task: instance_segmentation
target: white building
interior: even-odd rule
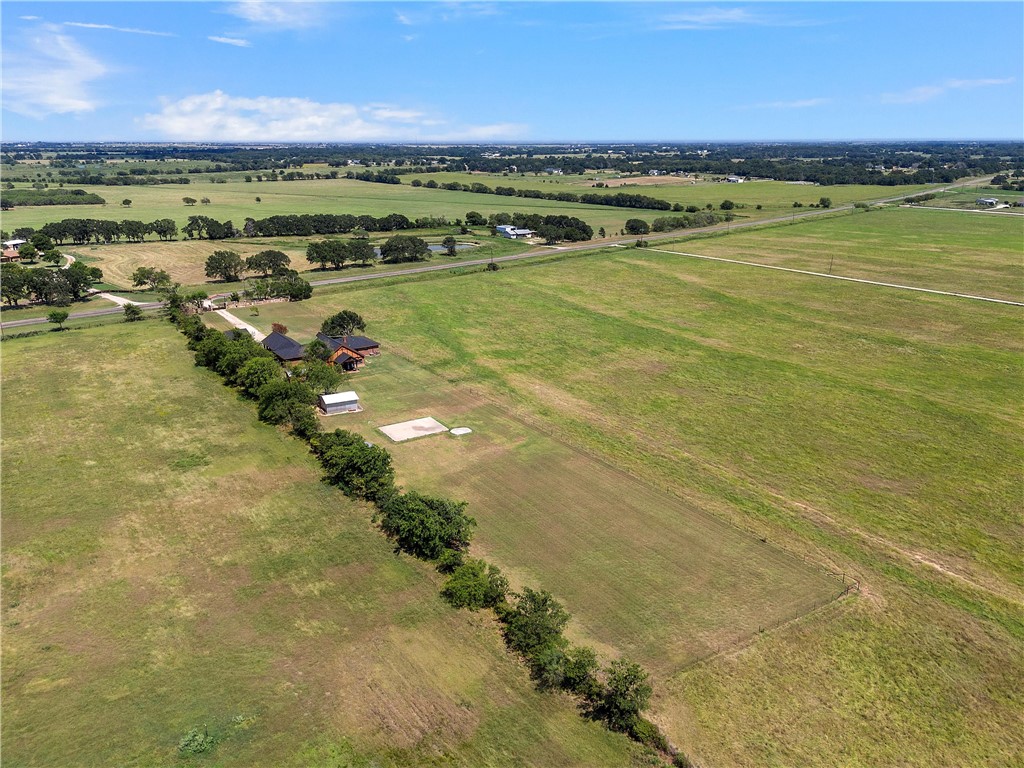
[[[358,395],[353,391],[347,391],[338,393],[319,395],[319,407],[327,415],[333,415],[343,413],[355,412],[360,410]]]
[[[976,198],[976,204],[988,206],[995,206],[999,202],[997,198]]]
[[[510,239],[519,239],[531,237],[535,234],[534,230],[518,228],[513,225],[500,225],[495,227],[498,235]]]
[[[8,250],[8,249],[16,251],[20,249],[20,246],[26,243],[27,241],[23,239],[11,239],[13,240],[3,241],[2,246],[4,250]]]
[[[744,183],[744,177],[734,176],[735,175],[727,177],[726,181],[729,183]]]

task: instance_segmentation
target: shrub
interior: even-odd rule
[[[665,737],[658,728],[658,727],[648,720],[642,717],[637,717],[634,721],[628,735],[638,742],[654,749],[664,752],[669,752],[669,745]]]
[[[441,591],[442,597],[454,607],[475,610],[492,607],[505,600],[508,589],[508,582],[497,567],[478,559],[471,559],[455,568]]]
[[[137,305],[131,304],[126,304],[124,307],[124,322],[135,322],[143,320],[143,312]]]
[[[213,736],[210,735],[206,726],[204,726],[201,732],[198,728],[191,729],[180,741],[178,747],[179,753],[184,756],[202,754],[207,752],[213,748],[216,742]]]
[[[395,495],[394,488],[394,471],[392,467],[390,454],[383,448],[367,444],[360,435],[340,430],[320,436],[315,442],[314,449],[318,454],[327,481],[338,486],[347,495],[379,503]]]
[[[280,424],[293,421],[303,408],[310,409],[316,400],[314,393],[305,383],[292,379],[276,379],[263,386],[258,393],[258,416],[261,421],[272,424]]]
[[[502,631],[507,645],[513,650],[529,658],[534,657],[542,650],[551,646],[562,647],[566,644],[562,633],[570,617],[561,604],[557,602],[549,592],[542,590],[536,591],[526,586],[521,594],[515,595],[515,601],[511,606],[505,607],[499,606],[499,618],[504,624]]]
[[[649,675],[637,664],[621,659],[612,662],[607,673],[607,678],[602,697],[593,711],[594,716],[605,721],[612,730],[632,734],[642,711],[648,707],[652,691],[648,681]]]
[[[468,547],[472,528],[476,521],[465,514],[466,503],[426,496],[412,491],[405,494],[394,494],[380,506],[382,531],[395,540],[400,549],[422,559],[437,560],[446,549],[464,550]]]
[[[436,565],[438,571],[445,574],[451,574],[465,562],[465,554],[460,550],[447,549],[437,558]]]

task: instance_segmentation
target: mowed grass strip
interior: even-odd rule
[[[802,223],[792,227],[780,227],[687,243],[653,244],[653,248],[727,258],[830,274],[1024,302],[1024,262],[1021,258],[1021,245],[1024,241],[1024,217],[985,216],[949,211],[935,211],[896,207]]]
[[[393,453],[399,480],[404,486],[465,499],[479,524],[473,545],[522,584],[550,589],[574,614],[573,634],[611,656],[626,654],[658,674],[669,674],[702,657],[745,640],[765,629],[830,601],[844,589],[840,581],[770,545],[551,438],[463,387],[454,386],[389,352],[346,380],[360,394],[362,413],[322,419],[325,427],[357,428],[370,440],[384,445]],[[469,426],[474,433],[461,437],[444,434],[392,445],[376,428],[385,424],[432,415],[448,427]]]
[[[492,621],[448,608],[437,596],[439,580],[427,566],[397,555],[369,522],[370,511],[320,483],[314,462],[299,441],[256,421],[254,408],[221,384],[216,374],[194,367],[182,337],[166,324],[148,321],[12,340],[3,343],[3,532],[4,540],[3,735],[5,764],[74,766],[195,764],[212,761],[218,765],[487,765],[558,764],[582,766],[631,764],[640,758],[631,742],[579,717],[567,698],[536,693],[521,666],[507,655]],[[177,744],[192,728],[208,729],[218,742],[212,754],[182,761]]]

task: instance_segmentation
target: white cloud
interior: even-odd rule
[[[250,41],[244,39],[218,36],[209,36],[208,39],[215,42],[240,47],[251,47]]]
[[[738,107],[738,109],[772,109],[777,110],[800,109],[811,108],[832,103],[834,99],[828,98],[807,98],[809,99],[791,100],[788,101],[784,100],[760,103]]]
[[[494,4],[490,3],[449,2],[437,4],[431,3],[422,3],[414,10],[395,11],[395,19],[397,23],[406,26],[416,26],[429,24],[437,22],[446,23],[460,21],[465,19],[482,18],[502,15],[503,11]]]
[[[75,22],[63,22],[64,26],[90,29],[107,30],[128,33],[154,36],[171,37],[175,37],[173,33],[155,31],[133,28],[124,28],[106,24]]]
[[[709,7],[705,8],[663,15],[655,21],[656,28],[664,30],[714,30],[741,25],[779,27],[815,25],[821,23],[806,20],[769,16],[759,13],[754,13],[747,9],[736,7]]]
[[[959,79],[950,79],[940,84],[919,86],[898,92],[881,94],[880,101],[886,104],[910,104],[927,102],[939,97],[952,90],[965,90],[1010,84],[1014,82],[1014,78]]]
[[[297,29],[310,27],[319,23],[321,15],[321,4],[297,0],[290,2],[265,2],[261,0],[242,0],[229,6],[226,11],[253,24],[268,26],[277,29]]]
[[[40,20],[41,17],[30,15],[24,15],[17,17],[21,20],[29,21],[33,21]]]
[[[336,102],[322,103],[303,98],[281,97],[235,97],[218,90],[213,92],[191,95],[176,101],[165,102],[160,112],[145,115],[138,121],[142,127],[168,140],[216,141],[480,141],[515,138],[524,135],[525,126],[508,123],[463,126],[435,119],[420,111],[380,103],[361,105]]]
[[[107,67],[75,42],[74,38],[59,33],[59,28],[52,25],[47,25],[20,39],[16,50],[9,48],[4,51],[2,86],[4,108],[20,114],[36,117],[58,114],[90,112],[96,108],[98,102],[89,93],[90,84],[108,72]]]

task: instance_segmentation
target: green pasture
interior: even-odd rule
[[[565,445],[480,396],[472,386],[454,386],[388,350],[342,384],[359,392],[363,412],[323,418],[325,428],[355,429],[393,453],[399,482],[410,488],[465,499],[478,523],[473,547],[514,577],[516,584],[548,588],[574,614],[573,635],[610,656],[627,655],[659,675],[667,675],[689,663],[829,601],[843,590],[841,581],[661,491]],[[450,427],[467,426],[475,431],[467,436],[441,435],[395,444],[376,429],[380,426],[430,415]],[[305,341],[318,330],[319,318],[288,312],[289,334]],[[258,318],[246,318],[261,329],[280,315],[276,307],[265,307]]]
[[[107,201],[105,205],[90,205],[17,207],[3,213],[2,226],[7,232],[25,226],[37,228],[48,222],[71,218],[151,221],[162,218],[173,218],[181,228],[191,215],[204,215],[223,221],[229,220],[240,226],[248,216],[257,219],[278,215],[322,213],[383,216],[392,213],[400,213],[412,219],[425,216],[446,216],[451,219],[464,218],[468,211],[474,210],[486,215],[499,212],[519,212],[546,215],[559,214],[580,217],[596,230],[600,227],[617,231],[636,213],[629,210],[597,206],[411,187],[408,177],[401,186],[344,179],[261,182],[232,181],[214,184],[201,174],[193,183],[123,187],[99,185],[68,185],[98,194]],[[187,206],[181,201],[183,197],[210,198],[210,203]],[[125,198],[132,201],[130,208],[120,205]]]
[[[653,177],[644,176],[624,177],[603,172],[583,175],[510,174],[506,176],[500,173],[445,173],[403,175],[403,185],[416,178],[424,182],[431,178],[440,184],[455,181],[465,184],[481,183],[493,188],[503,186],[552,192],[596,193],[609,195],[619,193],[643,195],[684,205],[695,205],[702,209],[710,202],[716,210],[723,200],[728,199],[747,207],[734,210],[734,214],[752,218],[760,218],[791,210],[794,202],[801,202],[805,206],[818,202],[821,196],[830,197],[834,206],[860,201],[883,199],[933,189],[934,185],[889,186],[855,185],[823,186],[776,181],[758,180],[736,184],[699,178]],[[672,213],[659,211],[640,211],[629,215],[648,219]],[[617,186],[594,187],[595,179]],[[498,196],[474,194],[475,198],[502,198]],[[759,203],[764,207],[759,211],[755,208]],[[506,198],[517,201],[526,198]]]
[[[281,321],[302,335],[329,313],[348,307],[367,317],[370,336],[461,391],[498,403],[516,419],[671,495],[680,506],[711,513],[859,581],[861,593],[768,633],[750,645],[660,679],[654,715],[700,763],[731,765],[833,764],[837,754],[852,765],[1010,764],[1024,746],[1017,726],[1024,687],[1024,629],[1020,469],[1024,456],[1021,411],[1024,338],[1021,309],[627,249],[611,249],[597,254],[453,278],[320,290],[310,302],[267,309],[258,322]],[[403,476],[428,478],[438,465],[456,467],[473,439],[485,449],[478,465],[434,481],[524,519],[517,532],[503,533],[500,519],[484,522],[477,539],[492,557],[519,561],[565,601],[586,633],[593,604],[615,599],[615,587],[595,580],[588,591],[563,592],[569,570],[613,568],[608,545],[561,549],[562,524],[594,504],[591,494],[605,494],[610,506],[591,530],[569,530],[582,541],[616,536],[648,543],[657,513],[639,514],[598,481],[589,485],[551,453],[532,457],[557,469],[574,495],[546,477],[534,491],[516,463],[496,460],[510,447],[491,445],[497,427],[480,415],[481,435],[432,437],[394,448]],[[785,227],[766,241],[781,251],[783,237],[813,238],[818,227],[849,255],[882,264],[884,248],[873,255],[868,226],[924,247],[927,230],[901,217],[938,216],[935,212],[900,211]],[[443,415],[433,399],[444,388],[408,374],[407,415]],[[991,270],[1020,261],[1010,232],[997,231],[978,239]],[[608,641],[630,643],[659,619],[649,613]],[[568,509],[553,519],[535,511],[534,498],[550,492]],[[373,366],[349,379],[374,408]],[[671,573],[654,543],[645,553],[654,573]],[[680,607],[679,637],[699,638]],[[454,422],[476,426],[453,396]],[[906,279],[943,276],[924,265]],[[710,572],[692,564],[686,576],[696,582]],[[892,269],[905,269],[906,249],[892,257]],[[535,525],[553,532],[543,543],[532,535]],[[940,230],[929,245],[942,255],[944,235]],[[529,457],[529,442],[513,447]]]
[[[536,693],[523,667],[506,653],[493,620],[448,608],[438,597],[439,577],[426,565],[398,555],[369,522],[370,510],[319,482],[315,463],[300,441],[257,421],[253,405],[243,401],[213,373],[194,367],[183,338],[165,323],[149,321],[3,341],[3,763],[13,766],[200,766],[614,765],[647,764],[630,741],[580,717],[567,697]],[[217,739],[211,753],[181,756],[178,745],[193,728]]]
[[[892,283],[1024,302],[1024,262],[1021,258],[1021,246],[1024,241],[1024,216],[986,215],[902,207],[893,207],[820,220],[687,242],[654,242],[651,248],[727,258],[817,272]]]

